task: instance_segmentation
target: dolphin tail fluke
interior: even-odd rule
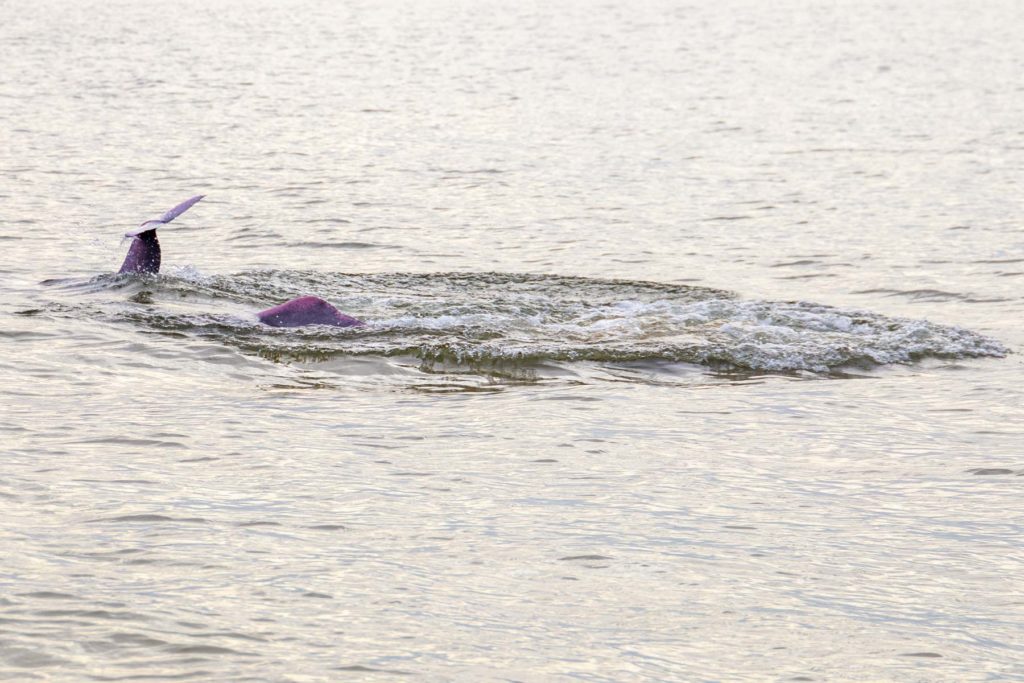
[[[144,222],[136,229],[126,232],[124,236],[132,238],[132,243],[128,253],[118,273],[149,273],[154,274],[159,272],[161,258],[160,247],[156,234],[157,228],[170,222],[201,200],[205,195],[196,195],[180,203],[163,214],[160,218]]]
[[[170,222],[193,206],[197,202],[204,198],[205,195],[196,195],[182,202],[162,215],[158,220],[161,223],[168,223]]]
[[[124,234],[128,237],[134,237],[151,230],[154,230],[160,226],[170,222],[183,213],[200,200],[206,195],[196,195],[179,204],[166,212],[159,218],[147,221],[143,223],[137,228]]]

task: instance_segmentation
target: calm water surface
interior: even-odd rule
[[[1017,2],[784,2],[511,4],[418,2],[79,2],[0,3],[0,679],[20,681],[206,680],[956,681],[1024,680],[1024,503],[1024,295],[1024,83],[1024,6]],[[208,197],[161,232],[165,270],[156,278],[116,277],[125,231],[197,192]],[[264,330],[251,313],[302,294],[318,294],[371,324],[361,330]]]

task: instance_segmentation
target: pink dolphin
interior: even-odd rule
[[[303,296],[257,313],[261,322],[274,327],[295,327],[318,324],[345,327],[365,325],[362,321],[342,313],[331,304],[315,296]],[[157,219],[147,221],[124,235],[132,238],[131,246],[118,273],[158,274],[161,262],[161,251],[156,232],[157,228],[172,221],[202,199],[205,195],[196,195],[175,206]]]

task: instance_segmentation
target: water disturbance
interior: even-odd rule
[[[142,329],[214,340],[272,360],[322,360],[350,356],[411,357],[427,371],[438,365],[491,373],[525,371],[545,363],[657,361],[702,364],[725,370],[822,373],[930,358],[963,358],[1006,355],[1007,349],[994,339],[961,328],[805,302],[746,301],[729,292],[704,287],[576,277],[496,273],[392,274],[357,275],[288,271],[255,271],[226,276],[209,276],[180,270],[176,275],[144,276],[103,275],[84,281],[57,280],[44,283],[66,293],[61,303],[53,302],[53,312],[131,325]],[[300,329],[271,329],[246,316],[217,311],[256,308],[315,292],[371,323],[367,327],[341,330],[316,326]]]
[[[0,681],[326,683],[353,681],[640,683],[667,681],[977,683],[1024,680],[1024,496],[1024,39],[1021,0],[778,0],[504,3],[409,0],[36,0],[0,3]],[[316,295],[368,324],[357,328],[269,328],[255,313],[302,295]],[[159,229],[160,275],[116,275],[129,247],[123,235],[195,195],[205,197]]]

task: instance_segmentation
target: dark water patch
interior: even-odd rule
[[[776,279],[783,280],[803,280],[823,278],[834,278],[839,277],[835,274],[829,273],[809,273],[807,274],[784,276],[777,276]]]
[[[818,266],[822,265],[820,261],[811,259],[800,259],[795,261],[780,262],[772,264],[769,267],[775,268],[788,267],[813,265]]]
[[[928,658],[941,658],[944,656],[938,653],[932,652],[913,652],[911,653],[902,653],[898,656],[905,657]]]
[[[176,621],[177,625],[181,626],[188,629],[203,629],[207,627],[207,625],[202,623],[197,622],[183,621]]]
[[[175,518],[157,514],[135,514],[89,520],[89,523],[167,523],[165,522],[196,524],[203,524],[208,523],[208,520],[201,518]]]
[[[81,600],[78,596],[64,593],[47,591],[40,591],[36,592],[19,594],[19,597],[23,597],[35,599],[52,600]]]
[[[109,641],[118,645],[126,645],[144,647],[159,647],[167,645],[167,641],[162,640],[138,633],[113,633],[108,638]]]
[[[887,297],[902,297],[912,301],[920,301],[930,303],[956,301],[967,303],[998,303],[1011,300],[1005,298],[979,297],[971,294],[952,292],[934,289],[918,289],[904,290],[876,288],[856,291],[853,294],[880,294]]]
[[[6,330],[0,330],[0,338],[20,341],[26,341],[31,342],[52,339],[62,336],[58,334],[25,330],[4,329]]]
[[[1011,475],[1015,474],[1014,470],[1003,468],[975,468],[966,471],[975,475],[984,476]]]
[[[599,403],[602,399],[594,397],[586,396],[558,395],[560,396],[541,396],[533,397],[533,401],[558,401],[586,403]]]
[[[516,378],[520,381],[505,381],[500,384],[493,384],[482,386],[469,382],[463,382],[453,378],[449,379],[444,383],[421,383],[411,387],[414,392],[431,395],[449,394],[453,395],[497,393],[510,386],[518,384],[527,384],[531,385],[536,383],[536,378],[532,377],[528,379]],[[500,375],[483,368],[467,367],[467,371],[472,374],[485,375],[493,378]],[[420,369],[425,372],[434,372],[433,368],[428,365],[421,365]]]
[[[171,681],[178,680],[189,680],[193,679],[206,680],[212,680],[212,672],[204,670],[196,670],[192,671],[170,674],[130,674],[118,676],[112,676],[93,674],[88,675],[87,678],[91,680],[108,682],[125,681],[137,681],[152,680],[156,681],[167,680]],[[181,664],[176,661],[175,664]]]
[[[160,482],[138,479],[113,479],[109,480],[93,479],[74,479],[71,481],[86,483],[119,484],[146,485],[158,485]]]
[[[402,249],[405,247],[394,245],[352,241],[340,242],[322,242],[304,241],[289,244],[288,247],[304,247],[322,249],[349,249],[353,250],[374,249]]]
[[[81,610],[68,609],[64,610],[36,610],[32,611],[33,616],[48,618],[61,618],[65,617],[86,619],[91,620],[98,619],[112,621],[147,621],[152,618],[145,615],[129,612],[116,612],[108,610]]]
[[[943,302],[957,300],[962,301],[968,298],[963,294],[933,289],[920,289],[902,290],[878,288],[872,289],[854,291],[853,294],[879,294],[892,297],[898,296],[908,298],[912,300],[921,300],[933,302]]]
[[[231,655],[254,656],[254,653],[248,653],[220,646],[206,645],[175,645],[164,648],[166,651],[177,654],[210,655]]]
[[[493,175],[506,173],[505,171],[496,168],[462,169],[431,168],[430,171],[450,175]]]
[[[612,560],[612,557],[595,554],[589,554],[585,555],[578,555],[559,558],[559,561],[593,561]]]
[[[198,638],[225,638],[243,641],[260,643],[267,642],[267,638],[264,637],[230,631],[211,631],[208,632],[189,634],[189,637]]]
[[[336,667],[332,670],[343,672],[358,673],[377,673],[395,675],[413,675],[409,672],[391,669],[369,667],[364,665],[348,665]]]
[[[185,445],[177,442],[148,439],[141,439],[122,437],[103,437],[77,440],[65,442],[68,444],[104,444],[124,446],[151,447],[164,449],[168,448],[185,449]]]
[[[133,555],[145,552],[142,548],[123,548],[118,550],[108,551],[80,552],[69,551],[62,554],[71,557],[78,557],[93,560],[121,563],[125,561],[125,556]]]
[[[725,215],[723,216],[715,216],[702,219],[705,222],[728,222],[748,220],[752,219],[754,216],[742,215]]]
[[[307,224],[325,224],[330,225],[351,224],[351,221],[343,218],[313,218],[302,221]]]

